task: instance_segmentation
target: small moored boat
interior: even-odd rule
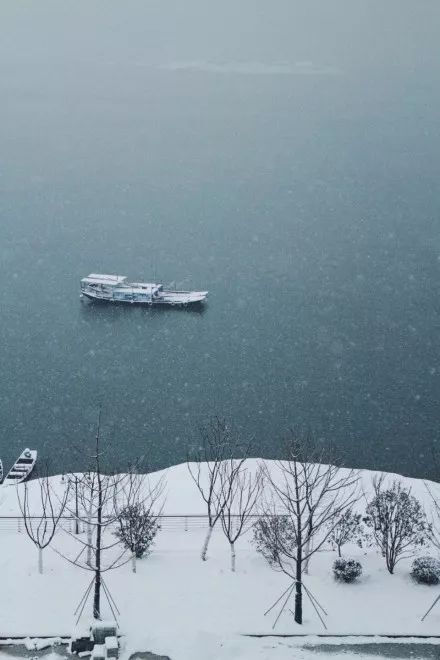
[[[0,458],[0,484],[2,483],[3,479],[3,464]]]
[[[98,274],[93,273],[81,279],[81,295],[93,300],[113,302],[121,302],[135,304],[181,306],[193,305],[202,303],[207,299],[208,291],[176,291],[169,289],[165,289],[163,285],[155,283],[127,282],[125,276]]]
[[[18,458],[6,476],[4,481],[4,485],[12,485],[20,483],[26,480],[30,475],[35,465],[37,458],[37,450],[31,450],[26,448]]]

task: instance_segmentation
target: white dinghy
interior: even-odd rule
[[[0,484],[2,483],[3,479],[3,464],[0,458]]]
[[[6,476],[4,481],[4,485],[12,485],[20,483],[26,480],[30,475],[35,465],[37,458],[37,450],[31,450],[26,448],[16,461]]]

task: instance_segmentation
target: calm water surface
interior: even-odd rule
[[[24,446],[35,446],[56,470],[82,467],[87,459],[98,404],[102,402],[104,431],[115,468],[146,451],[154,468],[184,461],[188,448],[198,445],[194,428],[213,413],[229,418],[244,436],[254,436],[258,455],[274,456],[289,426],[311,427],[324,443],[334,441],[343,448],[348,463],[424,476],[431,473],[430,446],[438,439],[440,382],[439,342],[440,204],[438,176],[440,169],[439,87],[440,71],[440,7],[437,2],[358,2],[230,2],[54,2],[5,2],[0,6],[0,420],[0,454],[7,466]],[[79,299],[79,278],[92,271],[126,274],[135,279],[158,277],[179,286],[210,289],[209,303],[203,312],[96,306]]]

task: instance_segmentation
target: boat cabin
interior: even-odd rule
[[[124,302],[146,303],[150,303],[160,298],[162,294],[163,288],[162,284],[129,282],[127,284],[125,276],[120,276],[101,274],[91,274],[81,280],[81,292],[85,295],[97,299],[101,299]]]

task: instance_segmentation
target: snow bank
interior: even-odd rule
[[[206,514],[206,507],[189,473],[187,464],[183,463],[169,468],[165,470],[154,472],[148,475],[148,482],[152,488],[163,478],[166,483],[163,514],[183,516],[200,515]],[[401,475],[391,473],[384,473],[367,470],[359,470],[360,478],[359,486],[366,496],[371,492],[371,482],[373,477],[385,474],[387,484],[397,479],[414,494],[423,504],[426,509],[431,509],[431,499],[427,491],[425,482],[433,493],[440,493],[440,484],[429,481],[405,477]],[[21,484],[16,487],[12,486],[0,486],[0,516],[20,515],[17,495],[22,493],[25,485]],[[278,469],[275,461],[255,458],[246,460],[246,468],[254,474],[261,464],[266,465],[272,473],[276,473]],[[50,477],[51,488],[61,498],[67,483],[67,477],[60,475]],[[30,501],[34,501],[36,510],[39,502],[39,489],[38,480],[33,480],[28,483]],[[348,468],[341,468],[341,472],[348,472]],[[202,478],[206,471],[202,469]]]

